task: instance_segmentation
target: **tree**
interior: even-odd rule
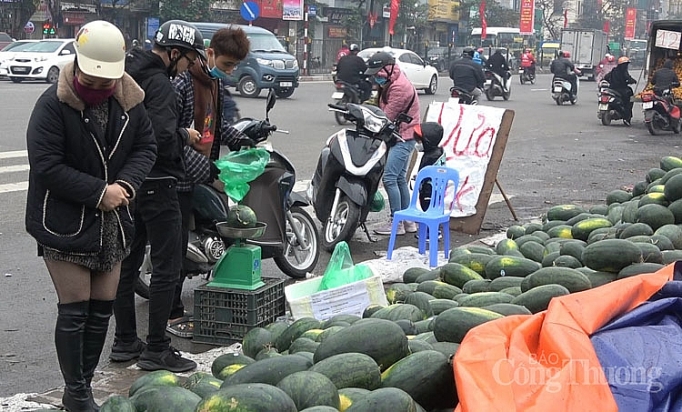
[[[537,8],[543,10],[542,20],[543,18],[543,27],[547,34],[553,39],[559,39],[564,20],[562,2],[554,0],[536,0],[535,4]]]
[[[487,26],[492,27],[518,27],[520,19],[520,15],[518,11],[501,6],[496,0],[487,0],[485,14]],[[469,10],[473,9],[476,10],[476,15],[469,21],[470,27],[481,27],[481,19],[478,12],[480,8],[481,0],[467,0],[461,2],[459,9],[461,16],[469,16]]]
[[[38,0],[22,0],[19,5],[18,12],[18,18],[22,25],[27,23],[33,14],[38,8],[40,1]],[[11,34],[19,39],[18,29],[17,32]]]
[[[211,21],[212,16],[211,9],[212,0],[164,0],[160,9],[159,14],[161,21],[165,21],[174,19],[178,19],[188,21]]]
[[[355,5],[355,13],[347,17],[343,22],[343,26],[346,30],[347,33],[346,40],[347,41],[351,39],[360,39],[361,35],[362,29],[367,18],[366,14],[365,7],[366,0],[357,0],[350,2]]]
[[[581,28],[602,29],[604,25],[604,17],[609,6],[608,3],[603,2],[599,2],[596,0],[587,0],[583,2],[582,14],[576,19],[576,25]]]
[[[428,8],[428,4],[421,4],[413,0],[402,0],[394,29],[395,34],[394,39],[394,45],[399,42],[402,46],[418,52],[421,46],[420,42],[421,34],[424,32],[427,25]],[[401,43],[402,38],[406,40],[405,44]]]

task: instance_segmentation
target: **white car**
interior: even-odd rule
[[[438,86],[438,72],[436,68],[431,66],[415,53],[409,50],[384,47],[386,48],[369,48],[363,50],[357,54],[366,61],[374,54],[378,52],[385,51],[394,56],[401,71],[406,74],[407,77],[417,90],[423,90],[428,94],[435,94]]]
[[[28,47],[33,43],[40,41],[38,40],[18,40],[6,46],[0,50],[0,78],[5,78],[8,74],[8,67],[6,62],[13,57],[15,53],[19,52]]]
[[[62,68],[74,60],[75,56],[74,39],[45,39],[31,45],[22,51],[15,54],[10,60],[6,62],[8,75],[13,82],[18,83],[24,80],[44,80],[50,83],[56,83],[59,77],[59,74]]]

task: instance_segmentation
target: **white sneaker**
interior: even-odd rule
[[[416,233],[418,230],[418,226],[416,222],[408,221],[404,221],[404,226],[405,232],[410,233]]]
[[[374,231],[376,234],[383,235],[391,235],[392,231],[392,224],[393,222],[391,218],[385,225],[375,228]],[[396,235],[403,235],[406,233],[402,220],[398,225],[396,233]]]

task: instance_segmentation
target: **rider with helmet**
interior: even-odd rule
[[[123,261],[114,311],[116,318],[116,331],[110,359],[114,361],[128,361],[139,358],[138,367],[150,371],[163,369],[178,373],[196,368],[196,362],[181,356],[170,344],[170,339],[166,335],[166,327],[182,265],[181,236],[181,213],[176,186],[179,180],[185,179],[185,168],[183,160],[183,146],[199,142],[200,134],[197,130],[178,128],[177,96],[170,80],[197,63],[197,59],[206,59],[203,37],[196,27],[184,21],[171,20],[161,25],[155,34],[153,50],[132,49],[126,58],[126,70],[145,92],[144,103],[153,127],[158,149],[156,162],[136,195],[134,212],[135,230],[129,256]],[[152,272],[150,286],[148,332],[146,345],[138,337],[134,288],[145,253],[147,242],[151,247]]]
[[[655,72],[652,78],[651,83],[654,87],[654,92],[658,94],[663,90],[676,87],[679,87],[680,81],[678,76],[673,69],[674,64],[672,59],[666,59],[662,67]]]
[[[382,51],[374,54],[367,62],[368,68],[365,74],[373,77],[379,88],[378,101],[379,108],[383,111],[390,120],[395,121],[399,113],[404,113],[412,118],[411,123],[401,124],[399,132],[403,141],[399,141],[389,150],[383,177],[383,183],[389,198],[391,220],[375,229],[375,233],[382,235],[390,235],[392,230],[392,222],[393,214],[397,211],[405,209],[409,206],[410,194],[406,176],[407,170],[415,145],[415,130],[420,124],[420,111],[419,100],[416,90],[408,78],[401,71],[392,54]],[[413,222],[399,222],[397,234],[412,233],[417,232],[417,225]]]
[[[535,72],[535,68],[536,62],[535,58],[532,53],[531,49],[526,48],[521,56],[521,68],[527,71],[534,78],[536,73]]]
[[[506,90],[507,81],[509,78],[509,72],[510,68],[507,59],[503,54],[504,49],[497,49],[493,55],[488,59],[486,66],[488,69],[495,73],[503,79],[502,87]]]
[[[350,84],[357,86],[361,92],[360,101],[363,102],[369,99],[371,95],[372,86],[371,83],[366,80],[365,72],[367,69],[367,65],[364,60],[360,57],[358,55],[360,48],[357,44],[351,44],[348,55],[341,57],[337,64],[337,79]]]
[[[473,58],[475,51],[473,48],[468,47],[464,49],[461,58],[453,62],[449,70],[449,77],[453,80],[454,86],[460,88],[473,95],[475,103],[479,101],[484,85],[485,79],[482,66],[474,62]]]
[[[617,63],[615,58],[612,54],[607,53],[604,58],[600,62],[596,70],[597,76],[597,83],[603,80],[604,76],[609,73],[612,69],[616,67]]]
[[[577,96],[577,78],[576,74],[580,73],[570,60],[570,51],[559,51],[559,56],[557,59],[553,60],[550,66],[551,73],[554,74],[554,77],[564,79],[570,82],[571,88],[572,101],[574,101]]]
[[[623,120],[625,124],[629,126],[632,118],[632,110],[634,103],[632,100],[634,93],[629,84],[635,84],[636,80],[630,76],[628,69],[630,60],[627,56],[622,56],[617,59],[618,64],[616,68],[615,68],[604,77],[605,81],[609,82],[610,88],[618,92],[622,97],[625,109],[624,117]]]

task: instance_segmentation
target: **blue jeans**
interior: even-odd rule
[[[384,187],[388,195],[391,216],[393,216],[394,212],[408,208],[410,200],[410,194],[406,176],[408,165],[416,143],[413,139],[402,142],[399,142],[389,150],[383,177],[383,181]]]

